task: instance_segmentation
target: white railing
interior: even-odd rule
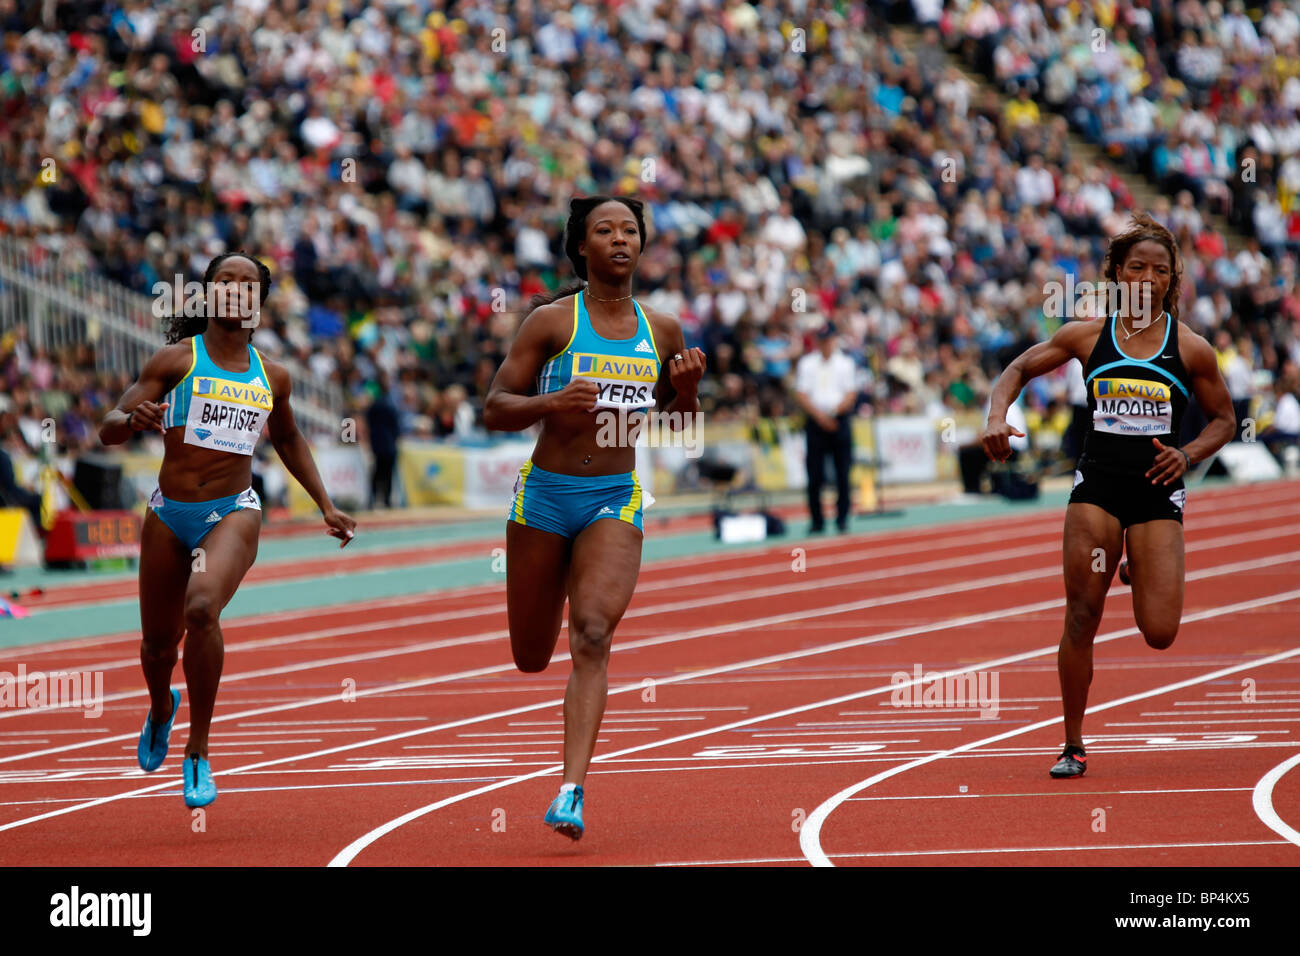
[[[0,332],[24,324],[31,347],[52,350],[83,344],[93,345],[95,370],[125,371],[134,378],[150,356],[165,344],[162,319],[155,315],[153,300],[74,264],[65,265],[60,254],[37,242],[0,236]],[[286,366],[293,379],[293,411],[303,430],[313,435],[338,437],[344,405],[341,389],[332,383],[322,382],[295,360],[278,356],[276,361]]]

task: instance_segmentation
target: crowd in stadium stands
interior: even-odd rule
[[[1123,227],[1135,202],[1118,174],[1071,154],[1070,121],[1159,182],[1167,194],[1152,212],[1179,235],[1186,263],[1181,316],[1215,342],[1235,397],[1265,410],[1300,387],[1300,295],[1295,250],[1300,231],[1298,0],[1275,0],[1259,21],[1199,0],[1103,2],[633,0],[625,3],[390,0],[237,0],[221,5],[175,0],[39,4],[0,0],[0,226],[146,294],[178,273],[197,278],[213,254],[242,247],[270,264],[276,285],[254,343],[271,355],[295,356],[318,380],[338,382],[359,420],[388,380],[402,436],[465,436],[477,432],[480,404],[531,297],[572,278],[559,238],[573,194],[637,194],[647,201],[652,232],[637,273],[638,298],[681,319],[688,344],[704,347],[710,364],[700,398],[710,416],[748,421],[793,413],[792,368],[828,320],[859,368],[863,411],[983,410],[992,380],[1009,359],[1069,318],[1043,313],[1049,282],[1099,280],[1107,237]],[[41,355],[11,336],[0,343],[8,409],[24,439],[47,416],[71,423],[59,438],[73,445],[122,390],[122,376],[89,374],[84,354]],[[1067,374],[1037,380],[1024,399],[1034,428],[1059,433],[1070,418]],[[1249,248],[1232,256],[1206,217],[1217,210],[1256,232]],[[945,43],[990,70],[1004,90],[975,86],[949,63]],[[889,20],[928,24],[920,44],[904,39]],[[1251,184],[1232,172],[1256,158]]]

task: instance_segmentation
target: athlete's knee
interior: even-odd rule
[[[216,602],[208,595],[199,593],[187,597],[185,604],[184,613],[186,628],[190,635],[206,631],[216,624],[219,616],[219,609]]]
[[[591,617],[572,622],[571,655],[575,665],[598,665],[603,666],[608,659],[613,630],[608,621],[599,617]]]
[[[1099,626],[1102,614],[1102,608],[1086,602],[1070,602],[1067,606],[1065,620],[1065,637],[1073,643],[1090,643],[1093,639]]]
[[[177,631],[169,633],[152,633],[146,632],[142,634],[141,653],[143,658],[154,661],[160,661],[170,659],[174,661],[178,657],[177,648],[184,631]]]
[[[1167,649],[1174,643],[1178,630],[1178,625],[1175,623],[1171,625],[1155,626],[1143,628],[1142,633],[1146,642],[1151,648],[1159,650]]]

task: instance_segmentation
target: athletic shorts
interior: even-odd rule
[[[1182,524],[1186,495],[1186,491],[1181,477],[1170,485],[1154,485],[1143,475],[1124,475],[1098,469],[1082,461],[1075,473],[1074,486],[1068,502],[1094,504],[1118,519],[1122,528],[1155,520],[1175,520]]]
[[[250,509],[261,511],[261,501],[256,492],[250,487],[242,493],[208,501],[196,502],[182,502],[165,499],[157,487],[150,498],[149,506],[187,548],[193,550],[199,543],[226,515],[235,511]]]
[[[644,494],[635,471],[613,475],[584,477],[552,473],[538,468],[529,460],[522,467],[515,485],[509,520],[571,539],[597,520],[607,518],[624,521],[643,531],[643,508],[654,502],[652,498]]]

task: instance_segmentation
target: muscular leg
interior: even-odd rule
[[[185,592],[184,617],[187,632],[183,664],[189,696],[191,713],[190,734],[184,750],[185,755],[196,753],[206,759],[208,755],[208,736],[224,659],[224,646],[219,617],[256,557],[262,513],[254,508],[228,513],[198,545],[203,551],[203,570],[193,572]]]
[[[1184,540],[1182,523],[1165,519],[1132,525],[1127,530],[1127,546],[1135,619],[1148,645],[1156,649],[1165,649],[1173,643],[1180,625],[1184,596]]]
[[[517,667],[524,672],[539,672],[546,668],[553,654],[563,618],[571,550],[571,543],[567,538],[508,520],[506,533],[507,547],[507,604],[512,653]]]
[[[1119,521],[1099,506],[1074,502],[1067,507],[1063,548],[1066,607],[1064,631],[1058,652],[1058,671],[1062,693],[1066,743],[1083,747],[1082,723],[1093,672],[1093,643],[1104,608],[1105,597],[1122,552],[1123,537]]]
[[[170,717],[172,708],[170,685],[178,654],[177,649],[184,633],[184,601],[191,570],[191,558],[183,544],[153,511],[149,510],[145,517],[141,537],[139,580],[142,635],[140,654],[142,669],[149,693],[152,719],[160,725]]]
[[[565,759],[564,782],[582,786],[595,746],[607,698],[607,666],[612,636],[631,599],[637,580],[641,558],[642,533],[631,523],[607,518],[595,521],[579,534],[574,542],[570,588],[570,650],[573,668],[565,694]]]

